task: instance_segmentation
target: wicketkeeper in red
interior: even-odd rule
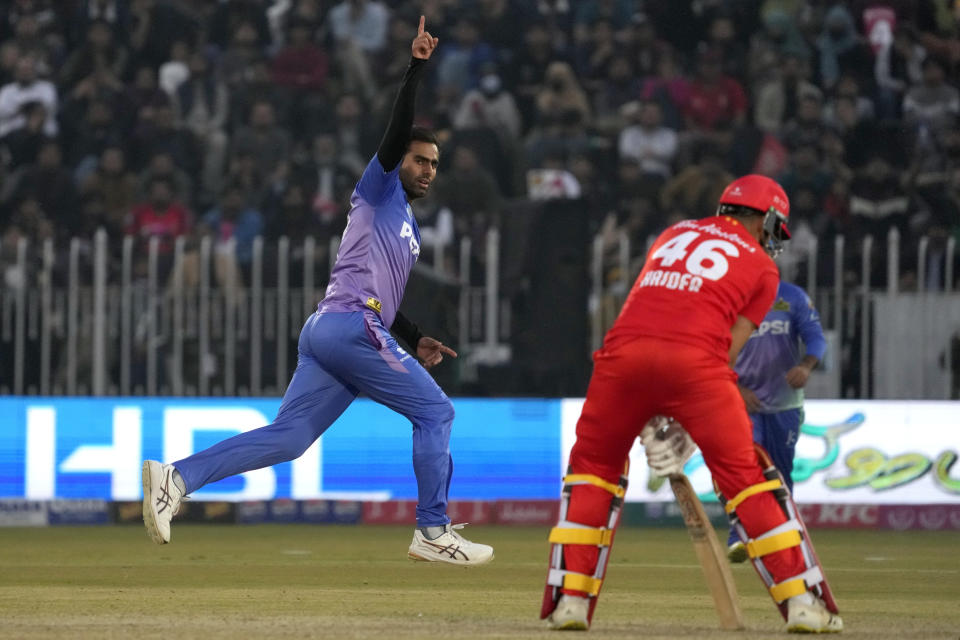
[[[551,532],[550,565],[541,616],[555,629],[588,629],[597,602],[626,489],[628,453],[649,419],[666,415],[679,424],[700,448],[722,502],[744,541],[759,574],[792,632],[839,632],[842,621],[820,565],[786,485],[763,451],[754,447],[751,424],[730,365],[774,302],[780,276],[773,260],[787,238],[788,198],[773,179],[749,174],[732,182],[723,190],[716,216],[673,224],[657,238],[619,316],[594,357],[594,369],[578,424],[561,501],[560,523]],[[693,449],[685,433],[682,438],[649,438],[643,437],[648,456],[678,458]]]

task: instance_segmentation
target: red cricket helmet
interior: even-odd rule
[[[767,250],[774,258],[783,248],[783,241],[790,239],[791,235],[787,227],[789,212],[789,201],[782,187],[775,181],[765,176],[750,173],[733,181],[724,190],[719,200],[718,214],[722,214],[725,206],[750,208],[764,215],[763,228],[767,235]]]

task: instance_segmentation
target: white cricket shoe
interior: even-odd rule
[[[820,599],[814,597],[812,604],[804,603],[798,598],[791,598],[788,602],[787,631],[791,633],[840,633],[843,629],[843,623],[840,616],[829,611]]]
[[[152,541],[158,544],[164,544],[170,542],[170,527],[172,518],[178,511],[182,502],[185,498],[173,479],[174,466],[170,464],[162,464],[156,461],[148,460],[143,462],[142,471],[143,499],[142,507],[143,519],[147,532]]]
[[[490,562],[494,557],[494,549],[490,546],[472,542],[462,537],[456,530],[464,528],[465,524],[450,525],[446,524],[444,533],[432,540],[427,539],[418,527],[415,531],[413,539],[408,550],[408,557],[414,561],[444,562],[452,564],[469,566],[480,565]]]
[[[744,563],[748,558],[748,553],[746,547],[743,542],[738,541],[728,546],[727,553],[728,560],[732,563]]]
[[[547,619],[551,629],[556,630],[588,630],[589,624],[588,620],[589,598],[568,595],[564,594],[560,597],[554,610]]]

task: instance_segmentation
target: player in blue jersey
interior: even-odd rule
[[[818,313],[806,293],[798,286],[780,281],[776,300],[761,324],[752,334],[740,354],[735,365],[739,387],[753,425],[753,439],[765,448],[784,477],[791,492],[794,486],[791,476],[796,446],[803,418],[803,390],[811,372],[824,357],[826,344]],[[747,551],[735,531],[731,529],[728,542],[728,557],[733,563],[747,560]]]
[[[452,526],[446,512],[452,468],[449,441],[454,412],[452,403],[425,369],[458,354],[435,339],[422,335],[417,326],[398,312],[408,276],[420,253],[420,233],[409,202],[426,194],[436,174],[440,154],[434,135],[413,125],[417,83],[439,40],[425,31],[423,15],[412,48],[412,57],[395,101],[387,131],[351,196],[351,211],[325,297],[304,324],[299,340],[297,366],[273,424],[232,437],[182,460],[167,464],[147,460],[143,466],[143,517],[149,536],[160,545],[170,541],[170,520],[185,495],[222,478],[298,458],[338,418],[361,392],[407,417],[413,425],[413,465],[418,487],[417,524],[407,555],[413,559],[473,566],[493,560],[493,548],[465,540]],[[403,339],[423,364],[398,345],[388,328]]]

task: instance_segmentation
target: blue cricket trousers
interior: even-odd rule
[[[753,427],[753,440],[765,448],[774,464],[782,474],[789,490],[793,491],[793,481],[791,476],[794,463],[795,452],[800,430],[804,417],[803,408],[796,408],[770,414],[756,413],[749,414]],[[728,545],[737,542],[740,538],[731,527]]]
[[[417,526],[438,526],[449,522],[446,511],[453,464],[449,449],[449,442],[454,411],[451,401],[417,360],[401,349],[374,311],[313,313],[305,323],[299,336],[297,365],[274,422],[266,426],[235,436],[173,464],[184,479],[188,493],[222,478],[296,459],[338,418],[361,392],[408,418],[413,426],[413,465],[418,487]]]

